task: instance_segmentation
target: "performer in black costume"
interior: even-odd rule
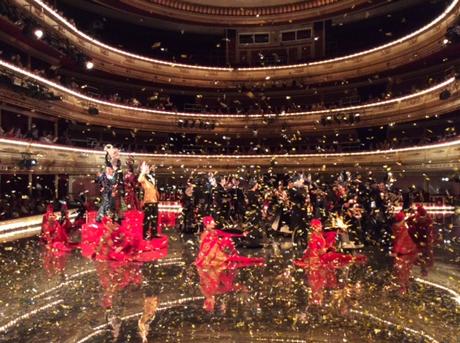
[[[247,247],[255,248],[261,246],[261,242],[263,238],[263,220],[262,213],[263,203],[263,199],[262,195],[260,191],[260,185],[257,180],[251,180],[249,184],[249,189],[247,193],[245,220],[246,231],[248,232],[245,237],[241,239],[241,244]]]
[[[289,226],[292,231],[298,230],[305,231],[307,226],[307,219],[305,207],[306,197],[306,190],[303,184],[303,181],[300,175],[294,175],[291,179],[288,188],[288,195],[291,205],[290,217],[290,221]]]
[[[195,208],[194,203],[195,199],[194,198],[194,190],[195,186],[192,179],[189,179],[188,181],[182,197],[182,233],[192,233],[196,231],[195,227],[194,218],[194,212]]]
[[[113,189],[116,181],[114,176],[114,172],[109,153],[107,151],[105,159],[105,171],[97,176],[96,181],[100,187],[102,200],[98,212],[96,219],[97,222],[100,222],[105,215],[113,215],[115,207],[113,196]]]
[[[230,189],[231,203],[231,217],[234,222],[238,223],[242,223],[246,211],[245,204],[245,199],[243,191],[240,186],[240,181],[239,177],[232,177],[232,188]]]
[[[230,198],[226,188],[225,189],[227,181],[225,177],[221,176],[217,176],[216,179],[217,184],[213,190],[213,216],[215,220],[219,227],[225,227],[229,220],[229,214]]]

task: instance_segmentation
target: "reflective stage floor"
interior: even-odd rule
[[[372,247],[363,249],[369,260],[365,265],[327,271],[326,276],[318,283],[303,270],[293,267],[292,260],[302,255],[302,250],[291,245],[288,240],[278,237],[261,249],[239,250],[242,255],[265,257],[267,266],[242,268],[233,271],[198,273],[193,263],[196,255],[198,236],[182,237],[170,230],[168,234],[170,243],[167,256],[154,262],[144,263],[98,262],[82,258],[78,250],[66,255],[48,252],[36,238],[7,243],[0,246],[1,267],[0,272],[0,342],[141,342],[138,326],[138,321],[146,305],[144,300],[151,296],[158,297],[159,305],[147,336],[149,342],[436,342],[460,342],[460,278],[458,250],[456,244],[443,244],[437,251],[435,266],[428,276],[420,276],[419,268],[415,267],[409,293],[402,295],[392,276],[392,260],[386,253]]]

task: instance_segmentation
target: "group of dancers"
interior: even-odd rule
[[[341,254],[348,253],[347,258],[335,260],[341,255],[333,254],[325,254],[326,260],[332,256],[336,265],[348,264],[350,254],[372,246],[379,248],[393,256],[395,274],[402,293],[407,292],[411,269],[416,264],[421,266],[422,274],[426,275],[433,264],[433,248],[437,240],[432,219],[422,205],[416,206],[411,202],[407,191],[396,188],[393,176],[390,172],[379,182],[370,171],[366,176],[344,172],[334,179],[315,179],[310,175],[299,173],[288,175],[271,175],[243,180],[237,176],[216,176],[211,173],[198,175],[189,179],[183,195],[183,209],[181,227],[184,232],[201,231],[202,219],[211,214],[219,227],[227,232],[238,232],[237,228],[246,234],[243,238],[234,238],[238,245],[248,247],[259,247],[272,240],[271,236],[282,235],[292,237],[292,242],[297,245],[306,247],[307,256],[313,249],[331,251],[333,247]],[[317,233],[325,228],[325,237]],[[395,214],[396,210],[400,205],[403,209]],[[353,260],[363,262],[363,258]],[[298,261],[297,266],[305,265]],[[240,186],[245,181],[246,187]]]
[[[105,168],[104,172],[98,174],[96,181],[100,188],[101,196],[101,203],[97,215],[96,221],[101,222],[104,216],[110,217],[119,222],[125,217],[124,212],[127,210],[135,211],[140,210],[141,206],[138,196],[139,184],[143,191],[143,209],[144,213],[143,226],[143,231],[144,239],[149,239],[152,237],[158,237],[157,229],[159,193],[157,186],[155,175],[155,165],[150,166],[144,161],[140,167],[140,172],[137,177],[134,172],[134,159],[128,158],[126,165],[126,171],[123,170],[119,150],[108,144],[104,149],[106,153],[105,162]]]
[[[148,243],[160,239],[165,240],[158,233],[158,205],[160,197],[155,176],[155,167],[143,162],[137,176],[134,171],[134,160],[130,157],[126,163],[126,168],[122,168],[119,150],[108,144],[104,149],[106,153],[104,170],[98,174],[95,181],[100,191],[100,204],[97,212],[91,211],[91,207],[83,193],[78,201],[77,216],[73,224],[69,218],[69,213],[66,203],[62,205],[60,220],[56,220],[52,203],[48,206],[48,210],[43,218],[42,235],[49,246],[63,250],[70,250],[74,247],[80,247],[84,255],[104,259],[113,259],[117,260],[130,257],[138,252],[152,248]],[[81,240],[79,244],[71,243],[71,235],[74,230],[81,230]],[[139,200],[140,189],[143,194],[143,201]]]
[[[418,263],[424,276],[433,264],[433,249],[436,237],[432,219],[424,208],[404,205],[402,211],[393,215],[392,204],[403,203],[401,193],[393,189],[391,177],[378,183],[371,173],[365,177],[343,173],[334,181],[314,180],[312,176],[298,173],[287,176],[266,176],[244,180],[237,176],[223,177],[211,173],[197,175],[189,179],[183,193],[181,219],[176,227],[184,234],[199,234],[199,248],[194,262],[200,281],[199,288],[205,298],[203,308],[211,312],[215,310],[217,296],[224,293],[245,291],[244,285],[236,281],[237,269],[263,266],[266,262],[264,258],[242,256],[236,248],[240,246],[252,248],[267,246],[275,235],[290,235],[293,244],[306,247],[302,257],[293,259],[291,265],[304,270],[311,290],[310,299],[313,304],[322,305],[325,290],[337,286],[337,270],[366,263],[367,257],[360,252],[369,244],[387,247],[394,259],[395,276],[402,294],[408,291],[411,269]],[[114,261],[129,269],[127,262],[153,262],[167,256],[168,237],[158,234],[158,215],[159,193],[155,176],[155,168],[144,162],[140,165],[138,176],[134,171],[133,159],[129,159],[125,171],[121,166],[119,151],[111,146],[106,146],[105,170],[97,176],[102,198],[98,212],[86,211],[83,199],[74,224],[70,221],[68,208],[63,204],[60,216],[56,216],[51,205],[43,218],[43,238],[52,250],[68,251],[78,246],[84,256],[100,261]],[[139,321],[139,329],[145,342],[148,331],[148,325],[154,316],[158,303],[158,291],[145,297],[144,313]],[[73,244],[69,237],[77,225],[81,225],[81,242]],[[132,279],[139,283],[138,273],[129,273],[128,283]],[[141,188],[144,200],[139,201],[138,192]]]

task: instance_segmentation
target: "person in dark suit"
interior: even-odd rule
[[[307,215],[305,207],[306,201],[306,188],[304,187],[302,178],[298,175],[293,175],[288,184],[288,195],[291,206],[290,213],[289,227],[291,231],[302,230],[300,231],[305,231],[307,227]]]

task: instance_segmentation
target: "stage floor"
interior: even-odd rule
[[[305,271],[293,267],[292,260],[301,256],[303,252],[290,244],[288,239],[276,237],[262,249],[240,249],[242,255],[265,257],[267,266],[239,269],[233,274],[217,280],[219,287],[210,290],[208,282],[212,282],[215,275],[198,273],[193,263],[196,254],[198,236],[182,237],[170,229],[168,255],[163,259],[147,263],[97,262],[83,258],[77,250],[67,255],[48,252],[36,238],[0,244],[0,342],[141,342],[137,322],[143,310],[145,296],[159,296],[159,307],[150,327],[148,342],[410,342],[457,342],[460,335],[460,278],[458,250],[454,244],[444,244],[437,252],[435,267],[427,277],[421,277],[417,266],[408,294],[401,295],[391,275],[392,259],[373,248],[365,248],[364,253],[370,258],[366,265],[337,270],[318,286],[306,277]],[[214,307],[204,309],[205,296],[209,297],[211,292],[215,297]]]

